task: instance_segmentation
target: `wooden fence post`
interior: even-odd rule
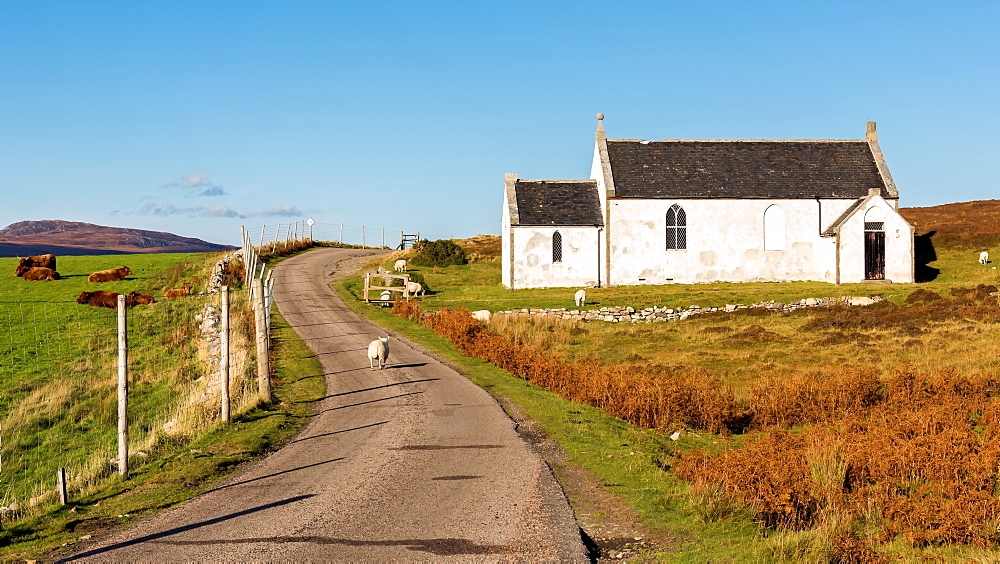
[[[230,346],[230,321],[229,286],[223,286],[220,288],[221,294],[221,361],[220,365],[221,411],[221,420],[226,423],[230,422],[230,354],[229,350]]]
[[[262,401],[269,403],[272,399],[271,392],[269,362],[266,329],[266,322],[264,317],[267,313],[264,306],[265,302],[263,292],[263,281],[259,278],[254,278],[253,283],[254,290],[253,292],[256,330],[256,337],[258,384],[258,392]]]
[[[57,471],[57,487],[59,495],[60,503],[62,505],[67,505],[67,491],[66,486],[65,467],[59,467]]]
[[[118,473],[124,477],[128,477],[128,420],[127,416],[128,402],[128,390],[127,367],[128,356],[127,351],[127,338],[126,305],[125,295],[119,294],[117,299],[118,329]]]
[[[343,221],[340,225],[340,236],[339,241],[342,245],[344,242],[343,237],[344,227]]]

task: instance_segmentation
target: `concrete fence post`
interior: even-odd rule
[[[127,331],[126,300],[124,295],[119,294],[117,300],[118,334],[118,460],[118,471],[121,476],[128,477],[128,420],[127,416],[128,404],[128,390],[127,367],[128,358],[127,343]]]

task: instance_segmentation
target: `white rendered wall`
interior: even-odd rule
[[[734,200],[712,199],[684,200],[636,200],[614,199],[610,203],[607,232],[611,242],[610,285],[622,285],[735,281],[786,281],[807,280],[836,282],[836,239],[819,235],[852,204],[854,200]],[[675,203],[684,207],[687,219],[687,250],[666,250],[665,219],[667,210]],[[764,212],[771,204],[780,206],[785,218],[785,250],[764,251]]]
[[[600,230],[595,227],[514,227],[508,231],[513,235],[504,237],[505,260],[510,262],[506,240],[512,236],[514,257],[511,272],[513,276],[509,278],[505,269],[503,276],[503,285],[511,289],[550,287],[580,287],[596,285],[599,279],[598,266],[603,250],[598,246]],[[557,229],[562,237],[562,262],[552,262],[552,236]]]
[[[511,265],[510,228],[510,215],[507,198],[507,194],[505,189],[502,211],[501,228],[502,249],[501,252],[502,276],[502,284],[510,289],[512,277]]]
[[[913,236],[912,227],[896,212],[893,204],[876,195],[870,199],[841,226],[839,235],[841,248],[840,265],[841,272],[840,283],[864,282],[865,276],[864,253],[864,223],[866,214],[873,208],[878,208],[883,212],[885,237],[885,279],[893,282],[910,283],[914,282],[913,267]]]

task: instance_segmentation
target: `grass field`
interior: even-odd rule
[[[0,258],[0,302],[17,301],[40,301],[59,302],[75,300],[82,291],[103,290],[124,293],[135,291],[161,297],[166,289],[179,288],[186,284],[193,285],[196,292],[206,284],[203,272],[206,264],[214,263],[222,255],[213,253],[182,253],[171,254],[104,255],[94,256],[66,256],[57,258],[57,270],[63,279],[56,281],[25,281],[12,275],[19,260],[15,258]],[[124,266],[128,266],[134,273],[121,282],[89,283],[86,278],[93,272]]]
[[[59,270],[71,273],[67,280],[29,285],[13,278],[0,284],[4,299],[15,295],[18,302],[4,302],[16,311],[19,325],[0,322],[0,348],[6,336],[21,351],[41,333],[25,324],[65,326],[67,318],[80,326],[60,330],[58,354],[51,353],[51,344],[20,355],[30,362],[12,362],[16,355],[4,354],[6,375],[4,399],[10,406],[0,412],[3,454],[0,480],[9,503],[16,491],[21,509],[2,513],[3,526],[0,530],[0,557],[5,561],[20,559],[56,560],[92,535],[123,526],[189,498],[256,459],[278,448],[306,422],[310,404],[324,395],[321,367],[293,330],[276,314],[272,324],[274,402],[258,404],[252,365],[239,351],[251,349],[252,320],[243,292],[233,291],[233,421],[229,426],[218,423],[218,406],[206,392],[205,349],[198,346],[196,316],[210,297],[196,296],[130,309],[130,393],[131,445],[145,452],[131,460],[131,474],[126,480],[112,473],[108,460],[114,456],[115,407],[113,402],[116,367],[100,358],[108,353],[115,356],[114,311],[84,306],[71,302],[80,291],[94,289],[82,274],[127,263],[135,274],[122,283],[99,285],[103,290],[145,292],[160,296],[163,290],[189,284],[200,290],[217,254],[112,256],[111,257],[76,257],[60,258]],[[91,464],[70,466],[69,505],[59,506],[54,497],[54,468],[71,458]],[[48,492],[28,501],[30,485]],[[12,374],[22,386],[9,386]],[[111,348],[95,335],[105,335]],[[169,433],[162,424],[171,421]],[[18,462],[28,452],[31,459]]]
[[[633,504],[651,527],[683,541],[663,558],[698,561],[749,558],[765,561],[869,561],[880,558],[996,559],[999,539],[989,524],[1000,518],[999,499],[990,485],[1000,480],[995,464],[984,487],[976,469],[998,455],[992,412],[1000,407],[997,348],[1000,314],[995,298],[967,290],[1000,282],[994,266],[977,264],[978,253],[959,245],[939,249],[926,267],[938,271],[933,280],[918,284],[835,285],[815,283],[719,284],[602,288],[588,291],[588,306],[721,306],[728,303],[785,302],[811,297],[881,294],[887,301],[867,308],[816,308],[783,315],[764,312],[707,315],[680,322],[644,324],[544,321],[494,321],[489,326],[513,343],[510,356],[541,350],[566,365],[567,380],[554,386],[563,390],[593,370],[595,382],[633,372],[637,380],[622,387],[618,397],[633,413],[640,398],[629,391],[648,388],[647,380],[667,391],[680,373],[700,375],[691,386],[709,386],[703,393],[726,395],[728,418],[744,412],[746,434],[712,433],[681,420],[644,432],[620,420],[580,435],[575,429],[596,412],[578,404],[576,408],[543,407],[532,411],[578,463],[593,471]],[[572,289],[506,290],[499,283],[499,263],[485,259],[463,266],[416,269],[432,293],[419,301],[424,312],[453,308],[502,310],[529,307],[572,307]],[[528,405],[547,393],[528,386],[504,383]],[[360,294],[360,277],[343,282],[344,295]],[[968,463],[947,461],[950,452],[962,452]],[[663,437],[676,429],[685,437],[676,443]],[[384,316],[376,307],[358,306],[367,315]],[[486,387],[494,389],[505,376],[493,375]],[[408,333],[421,331],[402,321],[395,324]],[[460,327],[456,331],[466,343],[472,334]],[[387,268],[398,255],[394,252],[381,260]],[[865,495],[874,506],[857,509]]]
[[[205,283],[208,268],[219,258],[214,254],[134,255],[59,257],[58,270],[64,278],[56,281],[25,281],[12,275],[17,259],[0,259],[0,267],[12,274],[0,278],[0,415],[2,470],[0,474],[0,504],[17,512],[55,494],[52,486],[57,466],[66,468],[72,488],[80,489],[111,473],[117,442],[117,311],[77,304],[74,299],[84,290],[135,291],[162,296],[164,289]],[[217,303],[218,296],[195,295],[133,308],[128,311],[130,439],[132,450],[149,451],[168,435],[185,435],[205,426],[212,418],[209,407],[190,407],[187,397],[204,384],[211,365],[205,362],[208,351],[198,338],[197,317],[208,303]],[[233,293],[234,350],[246,349],[248,323],[245,299]],[[96,284],[87,282],[88,273],[126,264],[134,271],[125,281]],[[252,369],[245,360],[236,361],[235,380],[242,382]],[[234,405],[241,406],[247,394],[240,383]]]

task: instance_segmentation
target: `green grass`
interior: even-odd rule
[[[78,489],[110,475],[109,461],[117,455],[117,311],[73,303],[80,291],[98,288],[122,292],[134,290],[159,294],[163,288],[205,277],[218,254],[165,254],[59,258],[59,270],[68,277],[57,281],[25,281],[11,275],[0,279],[0,423],[4,434],[0,452],[4,464],[0,479],[0,502],[5,506],[31,507],[52,498],[56,467],[66,467],[68,480]],[[196,318],[207,302],[217,302],[218,297],[191,296],[177,300],[164,300],[128,310],[130,443],[133,450],[148,450],[164,439],[164,425],[173,418],[175,434],[192,432],[190,415],[182,412],[182,404],[203,377],[207,367],[200,359]],[[128,264],[134,273],[124,281],[104,284],[88,284],[87,273],[114,265]],[[242,293],[233,297],[235,343],[240,342],[240,329],[246,330],[240,312],[247,309]],[[17,259],[2,259],[12,274]],[[234,379],[249,376],[246,372],[234,375]]]
[[[194,291],[204,290],[205,281],[202,272],[206,264],[214,263],[223,253],[180,253],[176,254],[99,255],[95,256],[57,256],[57,270],[63,279],[55,281],[26,281],[12,275],[19,260],[15,258],[0,258],[0,302],[11,301],[44,301],[53,302],[74,301],[82,291],[103,290],[124,293],[135,291],[160,297],[165,289],[182,287],[185,283],[194,286]],[[93,272],[124,266],[128,266],[133,273],[121,282],[89,283],[86,278]]]
[[[276,312],[273,319],[274,381],[274,401],[234,417],[230,425],[217,423],[202,436],[188,440],[163,440],[143,459],[139,459],[128,480],[114,474],[91,486],[85,492],[71,491],[69,505],[61,507],[51,501],[38,507],[34,514],[21,520],[5,523],[0,535],[0,558],[7,561],[23,558],[53,560],[67,555],[84,536],[123,526],[189,499],[211,487],[215,483],[274,451],[298,432],[311,415],[309,405],[325,396],[322,368],[305,345],[283,319]]]

